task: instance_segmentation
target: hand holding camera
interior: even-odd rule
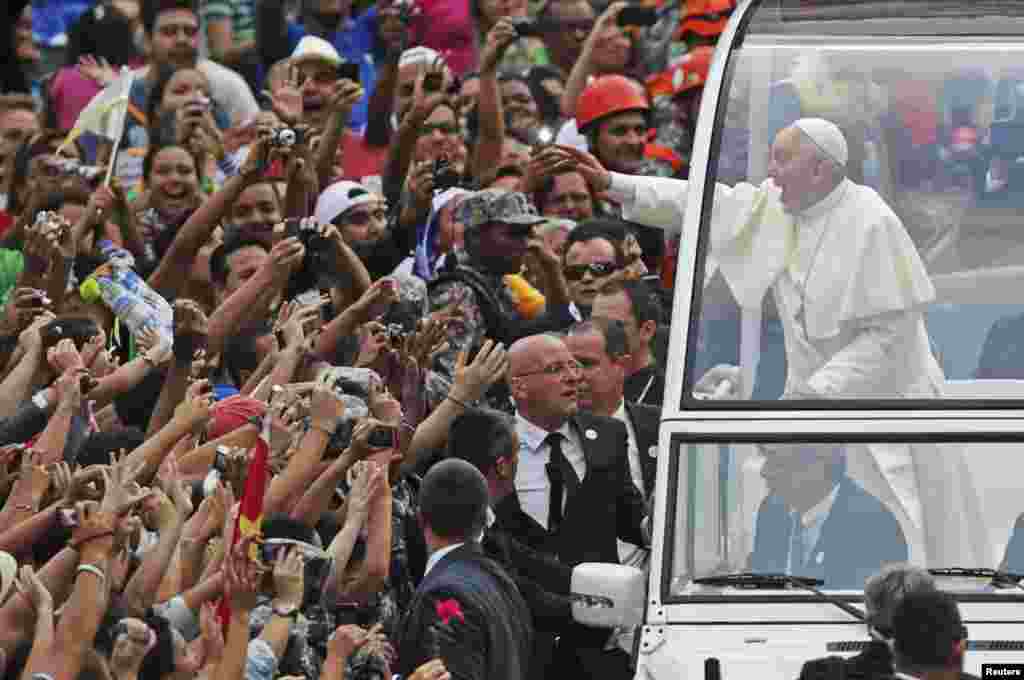
[[[529,27],[534,25],[529,19],[524,17],[517,19],[507,18],[499,19],[488,33],[481,51],[479,68],[481,75],[493,75],[497,70],[502,58],[509,46],[519,39],[522,35],[520,28],[529,32]]]

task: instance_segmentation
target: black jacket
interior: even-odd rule
[[[440,653],[448,670],[456,680],[526,680],[531,676],[529,667],[533,634],[527,607],[511,578],[496,562],[484,556],[479,543],[466,543],[447,554],[427,573],[415,594],[400,632],[397,647],[399,651],[398,673],[407,677],[419,666]],[[462,620],[450,619],[448,631],[436,632],[439,621],[438,603],[454,600],[462,614]]]

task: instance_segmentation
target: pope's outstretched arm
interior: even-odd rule
[[[669,178],[629,175],[620,173],[609,172],[610,181],[607,196],[622,207],[623,218],[647,226],[661,228],[670,232],[681,232],[689,185],[688,181]]]

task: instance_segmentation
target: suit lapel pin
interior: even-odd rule
[[[658,451],[657,446],[650,446],[648,449],[648,456],[652,458],[656,458],[657,456]]]
[[[585,432],[585,436],[587,439],[592,441],[598,438],[597,432],[593,429],[587,429]]]
[[[820,565],[823,563],[824,557],[824,553],[822,552],[818,552],[815,557],[815,560],[816,564]]]

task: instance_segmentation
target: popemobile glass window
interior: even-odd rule
[[[668,599],[734,596],[776,597],[801,588],[782,585],[762,591],[702,583],[702,579],[732,575],[787,575],[813,579],[819,589],[830,591],[860,591],[866,579],[888,564],[909,563],[946,572],[945,585],[963,597],[1007,598],[1024,596],[1017,582],[1024,569],[1024,502],[1019,491],[1019,475],[1006,473],[1018,468],[1019,445],[1002,443],[802,442],[735,441],[726,443],[682,444],[675,450],[670,470],[677,490],[667,510],[671,541],[666,547]],[[1007,574],[993,579],[993,572]]]
[[[1022,3],[839,3],[778,1],[761,3],[741,30],[742,42],[729,55],[715,119],[700,225],[682,408],[726,407],[708,400],[728,401],[728,408],[792,408],[791,399],[819,406],[845,399],[844,407],[873,408],[893,400],[929,408],[961,400],[1024,399],[1024,116],[1024,44],[1018,36],[978,35],[972,12],[1024,18]],[[880,6],[892,16],[877,18]]]

